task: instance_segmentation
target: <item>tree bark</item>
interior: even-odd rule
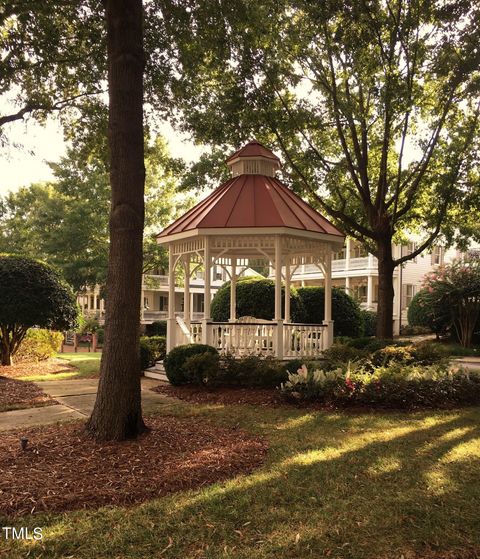
[[[391,239],[387,238],[381,240],[378,244],[378,280],[379,284],[378,289],[377,326],[377,338],[390,339],[393,337],[393,304],[394,294],[393,279],[394,263],[392,255],[392,246]]]
[[[143,9],[141,0],[106,0],[106,15],[108,58],[109,108],[109,131],[111,200],[109,261],[106,288],[108,294],[106,302],[105,341],[103,349],[98,393],[92,414],[87,424],[87,429],[97,440],[121,440],[135,437],[146,429],[142,417],[141,402],[139,344],[142,259],[142,242],[144,222],[144,184],[145,180],[143,120],[143,72],[144,64],[143,41]]]

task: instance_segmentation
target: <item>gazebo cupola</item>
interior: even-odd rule
[[[232,177],[158,235],[157,241],[169,247],[169,302],[175,298],[175,268],[182,265],[185,275],[183,317],[176,314],[173,305],[169,304],[169,317],[167,323],[167,350],[184,343],[201,342],[216,346],[219,351],[242,355],[253,353],[287,359],[317,356],[333,342],[333,323],[331,313],[331,268],[332,252],[343,248],[344,235],[296,194],[274,176],[280,165],[280,159],[258,141],[251,141],[225,160],[232,173]],[[272,321],[259,320],[255,317],[238,317],[236,306],[236,284],[238,276],[247,268],[260,262],[275,269],[275,315]],[[290,309],[290,284],[293,273],[303,265],[316,265],[323,273],[325,290],[325,316],[319,318],[318,324],[296,324],[291,322]],[[211,321],[211,271],[214,266],[223,266],[231,280],[230,303],[230,320],[224,323]],[[200,267],[204,267],[204,320],[197,322],[191,321],[190,296],[190,277]],[[285,285],[285,297],[282,305],[282,285]]]
[[[275,173],[280,167],[280,161],[278,157],[274,155],[271,151],[255,140],[251,141],[242,148],[230,156],[226,161],[227,166],[231,169],[233,177],[246,174],[253,175],[262,175],[271,177],[275,177]]]

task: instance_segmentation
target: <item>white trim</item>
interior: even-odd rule
[[[161,237],[157,237],[157,244],[165,244],[188,238],[202,236],[220,236],[253,235],[257,236],[262,235],[285,235],[291,237],[297,237],[315,239],[328,242],[343,247],[345,240],[345,236],[333,234],[315,232],[286,227],[241,227],[239,228],[199,228]]]

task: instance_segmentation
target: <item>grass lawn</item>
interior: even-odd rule
[[[59,558],[63,557],[88,558],[244,559],[367,558],[471,558],[480,556],[480,408],[450,411],[420,412],[414,414],[315,412],[278,408],[242,406],[199,406],[181,404],[165,407],[165,414],[202,415],[219,424],[236,425],[266,437],[270,445],[267,463],[254,473],[198,490],[178,493],[129,508],[117,507],[13,519],[0,519],[2,526],[43,527],[44,541],[13,543],[0,538],[0,553],[12,559],[23,557]]]
[[[75,367],[76,370],[68,370],[63,372],[48,374],[34,374],[18,377],[22,380],[27,380],[35,382],[44,381],[81,378],[84,377],[90,377],[98,374],[100,366],[101,353],[85,353],[58,353],[55,357],[65,361],[65,364]]]

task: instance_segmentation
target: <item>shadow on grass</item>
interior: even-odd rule
[[[44,543],[13,546],[10,550],[10,557],[22,557],[28,546],[31,557],[162,557],[174,559],[195,557],[249,559],[270,559],[321,557],[355,558],[464,557],[480,557],[479,473],[480,459],[480,410],[471,408],[458,411],[399,414],[344,415],[340,413],[309,412],[231,407],[197,408],[179,405],[177,413],[205,414],[217,423],[238,425],[269,437],[271,447],[267,464],[254,473],[197,491],[179,493],[129,509],[113,508],[25,519],[25,526],[46,526]]]

